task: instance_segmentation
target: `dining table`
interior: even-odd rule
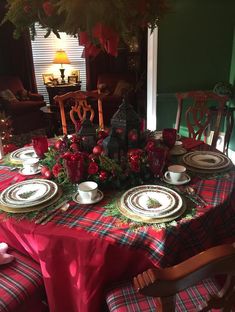
[[[235,240],[235,169],[232,164],[227,171],[208,174],[187,171],[191,178],[187,185],[193,189],[195,194],[187,194],[185,185],[176,186],[167,184],[161,179],[156,179],[155,184],[171,188],[179,192],[184,199],[187,207],[185,212],[179,217],[172,221],[155,224],[142,223],[123,217],[120,213],[113,209],[123,192],[111,188],[103,191],[104,195],[103,199],[98,203],[86,205],[75,202],[72,197],[67,197],[70,205],[66,211],[59,210],[45,225],[37,221],[39,216],[26,213],[18,214],[11,213],[0,210],[0,239],[19,251],[31,257],[40,264],[45,286],[49,308],[51,312],[101,312],[105,311],[105,295],[109,287],[118,282],[130,279],[135,275],[151,267],[167,267],[178,263],[210,247]],[[3,191],[8,185],[33,178],[30,176],[24,176],[3,161],[0,164],[0,190]],[[194,148],[190,147],[190,151],[199,150],[210,150],[210,146],[203,143]],[[182,161],[181,156],[172,156],[171,162],[178,163]],[[40,173],[36,176],[41,179]],[[43,213],[43,209],[39,214]]]

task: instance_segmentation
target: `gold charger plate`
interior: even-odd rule
[[[134,221],[139,222],[146,223],[150,223],[154,224],[159,223],[169,222],[174,220],[181,216],[185,211],[187,207],[185,202],[182,198],[183,203],[181,209],[177,211],[178,212],[174,214],[169,217],[159,218],[151,218],[143,216],[138,215],[134,213],[126,207],[122,205],[120,199],[118,201],[118,205],[117,205],[120,212],[122,214],[126,217]]]
[[[60,198],[62,194],[62,190],[60,189],[58,189],[58,191],[55,196],[46,202],[43,203],[36,206],[26,208],[24,207],[20,208],[16,208],[0,204],[0,210],[2,210],[6,212],[15,213],[24,213],[36,211],[43,209],[55,203]]]

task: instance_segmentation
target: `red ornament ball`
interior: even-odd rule
[[[128,134],[128,138],[130,141],[134,141],[133,142],[138,140],[138,136],[136,131],[135,130],[131,130]]]
[[[60,150],[63,145],[63,141],[61,140],[57,140],[54,145],[54,147],[58,150]]]
[[[104,151],[103,150],[102,146],[98,145],[96,145],[93,149],[93,154],[98,155],[102,155],[100,154]]]
[[[107,180],[108,176],[107,172],[103,170],[101,170],[99,176],[100,181],[104,181]]]

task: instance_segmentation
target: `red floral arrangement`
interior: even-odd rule
[[[41,160],[42,166],[41,173],[47,178],[51,178],[55,180],[60,184],[73,183],[79,183],[85,180],[92,180],[97,182],[101,186],[111,186],[118,188],[137,185],[156,177],[161,176],[162,171],[166,161],[167,153],[167,149],[161,146],[160,142],[154,139],[149,131],[142,141],[142,148],[129,149],[127,155],[121,157],[119,161],[110,158],[106,155],[102,145],[102,141],[109,133],[105,131],[99,131],[97,137],[97,145],[94,146],[92,152],[88,153],[82,150],[81,144],[82,138],[76,135],[69,137],[65,136],[57,141],[49,147],[49,151],[45,154],[45,158]]]

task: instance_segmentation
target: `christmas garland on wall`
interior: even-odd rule
[[[168,10],[168,6],[165,0],[85,0],[75,0],[77,1],[66,0],[7,0],[7,12],[3,22],[8,21],[12,22],[15,27],[14,37],[19,37],[21,33],[30,27],[32,37],[36,36],[35,25],[36,22],[47,30],[45,37],[49,36],[52,32],[59,38],[59,31],[75,36],[80,36],[80,44],[84,44],[90,55],[96,55],[101,49],[112,55],[117,56],[117,49],[120,39],[127,43],[134,37],[138,36],[139,31],[148,27],[152,30],[156,28],[160,19]]]

